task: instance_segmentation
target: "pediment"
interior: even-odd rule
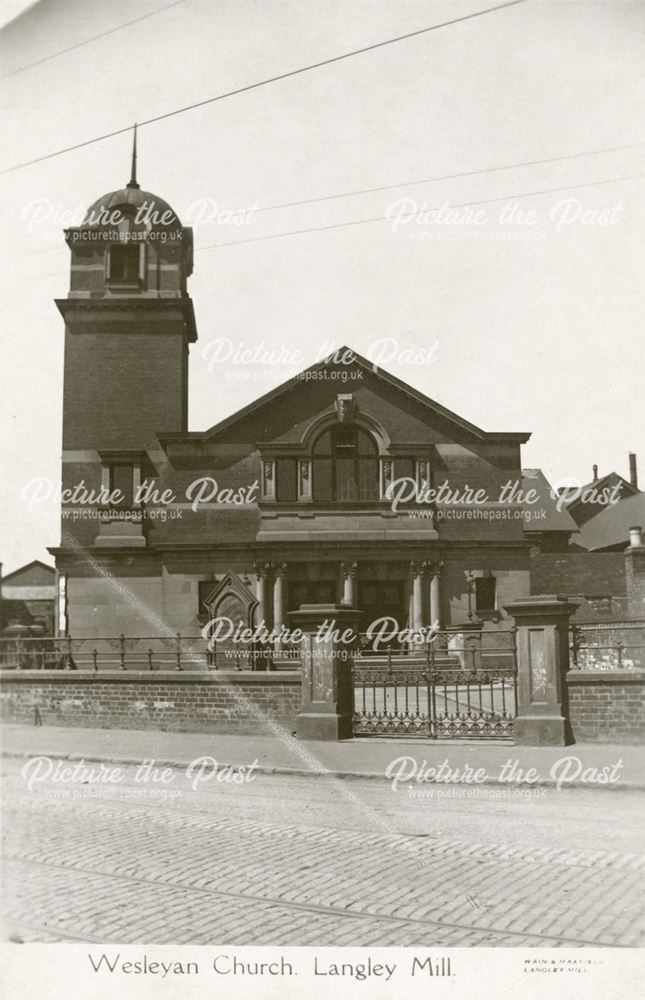
[[[524,443],[531,435],[526,433],[489,433],[444,407],[412,386],[382,369],[348,348],[344,348],[313,365],[202,433],[164,435],[160,440],[169,444],[199,440],[204,444],[239,440],[248,443],[274,442],[298,444],[303,442],[308,429],[315,420],[327,415],[340,420],[358,417],[379,419],[381,411],[394,414],[398,411],[420,430],[420,439],[426,439],[428,428],[437,428],[437,438],[446,441],[471,442],[474,447],[496,441]]]

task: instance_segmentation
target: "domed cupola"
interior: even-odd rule
[[[165,298],[186,296],[186,281],[192,272],[193,262],[192,228],[182,226],[176,213],[165,199],[141,188],[137,179],[137,138],[135,125],[130,180],[124,187],[105,194],[90,205],[80,226],[66,230],[66,240],[72,251],[72,271],[69,297],[128,297]]]
[[[162,227],[177,226],[181,228],[181,224],[175,212],[165,200],[150,192],[142,190],[137,180],[137,143],[135,126],[132,155],[131,175],[128,184],[123,188],[107,193],[93,203],[87,210],[81,227],[101,225],[108,217],[113,216],[118,212],[149,229],[157,229]]]

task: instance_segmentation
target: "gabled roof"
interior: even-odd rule
[[[242,419],[281,397],[303,383],[303,376],[308,373],[321,371],[340,357],[352,358],[350,362],[371,373],[388,385],[395,388],[442,418],[481,440],[501,440],[525,443],[530,437],[530,432],[486,432],[401,380],[363,357],[351,348],[343,346],[324,359],[315,363],[228,417],[214,425],[205,432],[174,432],[159,435],[160,440],[203,439],[217,435]]]
[[[39,568],[44,570],[50,575],[53,583],[55,576],[55,568],[39,560],[34,560],[7,574],[2,576],[2,585],[12,582],[17,583],[15,578],[23,575],[34,569]]]
[[[598,491],[602,490],[605,486],[609,486],[613,482],[620,481],[624,497],[634,495],[640,491],[635,487],[619,473],[613,471],[603,476],[593,480],[581,487],[581,494],[590,489],[594,489]],[[585,502],[579,497],[569,505],[573,508]]]
[[[614,471],[599,477],[581,487],[577,498],[571,501],[568,505],[569,510],[573,518],[580,527],[599,515],[605,509],[603,505],[583,499],[591,493],[601,497],[604,492],[614,491],[618,486],[619,502],[638,493],[638,489],[622,476]]]
[[[530,504],[526,503],[522,505],[527,514],[527,519],[524,523],[524,531],[536,531],[577,532],[579,528],[564,505],[560,511],[556,506],[557,500],[553,490],[546,477],[541,469],[525,469],[522,473],[522,487],[525,492],[532,488],[539,494],[539,500]],[[537,516],[534,521],[530,517],[530,512],[535,512]],[[543,509],[546,513],[546,517],[542,519],[539,513]]]
[[[616,503],[607,506],[597,515],[580,528],[580,534],[575,541],[590,551],[606,550],[611,548],[622,549],[627,547],[629,540],[629,528],[637,526],[645,527],[645,493],[639,492]]]

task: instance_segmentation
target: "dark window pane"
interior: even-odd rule
[[[394,462],[394,474],[396,479],[406,477],[415,479],[415,462],[413,458],[407,457],[397,457]]]
[[[133,466],[125,464],[116,464],[111,466],[110,471],[110,491],[120,490],[123,499],[119,501],[121,505],[127,506],[131,506],[133,502]]]
[[[356,428],[346,425],[338,425],[334,427],[333,440],[334,447],[337,452],[347,454],[350,450],[353,451],[356,447]]]
[[[368,458],[359,458],[358,462],[359,470],[359,491],[361,500],[379,500],[379,463],[378,459]]]
[[[311,603],[308,598],[307,584],[302,582],[291,583],[289,590],[290,603],[289,610],[296,610],[303,604]]]
[[[337,455],[335,465],[336,480],[335,485],[335,499],[343,501],[353,501],[359,499],[358,494],[358,486],[355,475],[356,471],[356,464],[353,456],[348,458],[344,458]]]
[[[313,496],[315,500],[324,502],[331,501],[333,497],[332,492],[332,462],[331,458],[314,457],[313,462]]]
[[[331,431],[327,430],[318,437],[314,445],[313,451],[314,455],[331,455]]]
[[[411,480],[416,483],[416,475],[415,460],[410,457],[396,457],[394,460],[394,470],[393,481],[404,479]],[[416,502],[416,491],[412,490],[408,481],[405,485],[405,497],[411,498],[402,502],[401,506],[414,505]],[[396,486],[396,491],[400,488]]]
[[[131,243],[124,243],[126,244],[111,247],[110,252],[110,281],[133,284],[138,283],[139,277],[139,245]]]
[[[276,463],[277,489],[277,500],[280,502],[293,502],[297,500],[297,467],[296,460],[291,458],[278,458]]]
[[[200,614],[204,614],[208,612],[208,609],[206,605],[206,599],[213,590],[216,584],[212,581],[200,581],[198,585],[199,593],[199,601],[198,599],[199,606],[198,610]]]
[[[290,584],[289,589],[289,610],[297,610],[302,604],[334,604],[337,599],[337,585],[330,581],[309,581]]]
[[[358,440],[357,442],[359,455],[376,455],[378,452],[376,444],[373,438],[367,432],[360,430],[358,432]]]
[[[493,576],[475,579],[476,611],[490,611],[495,610],[496,598],[496,582]]]

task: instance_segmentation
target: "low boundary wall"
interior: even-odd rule
[[[645,670],[570,670],[566,676],[569,695],[569,705],[570,721],[575,741],[579,743],[603,743],[636,744],[645,742]]]
[[[73,671],[1,671],[0,676],[0,714],[5,721],[34,724],[106,728],[145,729],[169,731],[270,734],[268,723],[278,723],[291,733],[301,704],[301,678],[299,672],[154,672],[150,673],[118,672],[84,673]]]
[[[115,672],[37,671],[1,671],[0,676],[0,713],[3,720],[28,724],[198,732],[253,734],[269,734],[275,722],[292,734],[301,705],[301,677],[299,672],[155,672],[151,673]],[[572,734],[577,743],[637,744],[645,742],[645,670],[570,670],[565,674]]]

